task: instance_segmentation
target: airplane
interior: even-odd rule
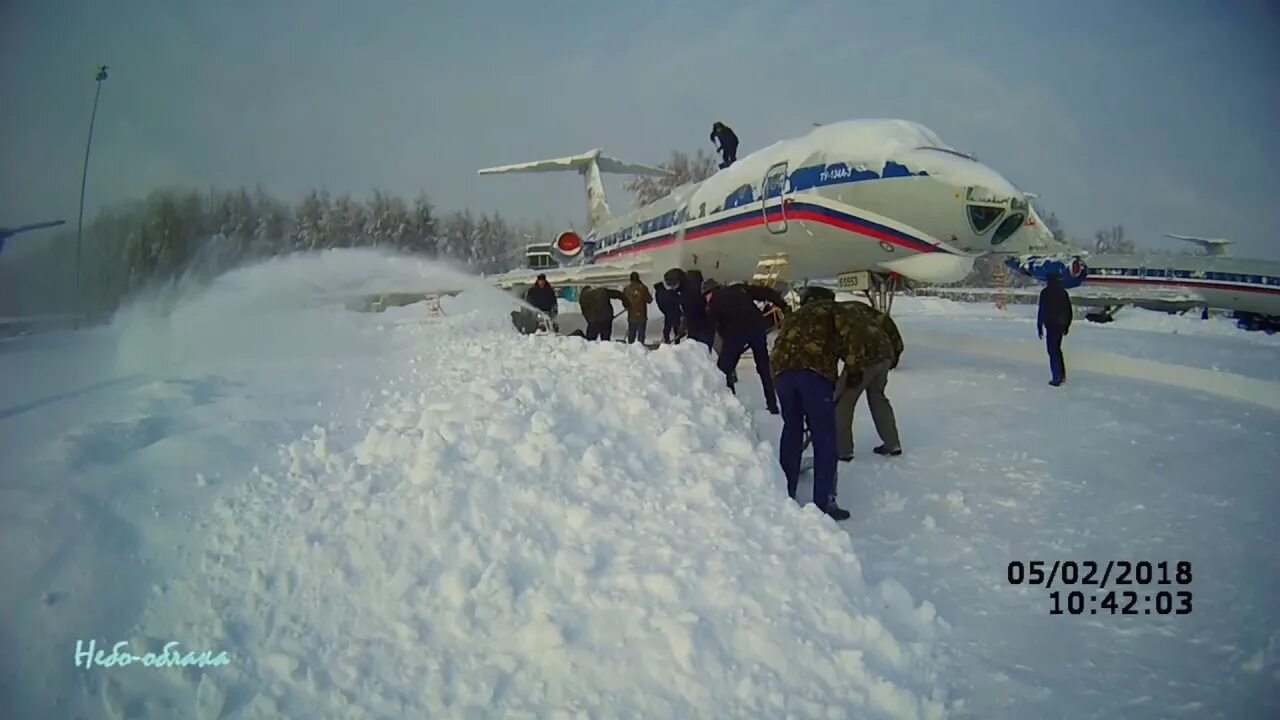
[[[1273,332],[1280,328],[1280,261],[1229,257],[1226,253],[1229,240],[1170,234],[1165,237],[1198,244],[1206,253],[1202,255],[1163,256],[1147,254],[1105,254],[1086,259],[1085,254],[1061,254],[1017,256],[1005,258],[1006,266],[1042,282],[1046,281],[1049,274],[1057,273],[1077,304],[1103,308],[1085,316],[1094,322],[1110,322],[1122,305],[1129,305],[1168,312],[1185,311],[1200,306],[1206,318],[1210,308],[1231,310],[1241,329]]]
[[[555,267],[527,267],[487,278],[501,288],[516,289],[529,286],[540,272],[556,285],[624,283],[634,270],[648,286],[670,268],[699,269],[705,277],[726,280],[752,278],[761,257],[784,255],[793,277],[820,278],[866,274],[862,281],[891,286],[904,280],[936,283],[955,282],[970,273],[975,258],[988,252],[1024,253],[1042,249],[1053,239],[1043,225],[1032,222],[1029,197],[994,169],[947,145],[924,125],[906,120],[866,119],[828,123],[746,155],[705,180],[677,187],[669,195],[617,218],[610,212],[600,173],[659,176],[669,174],[662,168],[623,162],[597,149],[574,156],[480,169],[479,175],[576,171],[585,178],[588,230],[585,238],[572,229],[561,232],[550,245]]]
[[[31,325],[40,322],[73,319],[79,316],[67,314],[60,315],[50,315],[11,317],[0,317],[0,329],[4,329],[24,325]],[[0,227],[0,252],[3,252],[6,241],[11,237],[17,234],[34,230],[57,226],[65,224],[65,220],[56,220],[25,225],[11,228],[5,227]]]
[[[6,240],[14,235],[32,230],[63,225],[66,221],[60,220],[30,224],[13,228],[0,228],[0,251],[2,253]]]

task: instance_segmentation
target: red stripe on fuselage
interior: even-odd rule
[[[914,252],[928,252],[903,239],[853,221],[846,220],[813,210],[800,208],[788,210],[785,219],[819,223],[876,240],[883,241]],[[695,228],[686,232],[685,241],[692,242],[765,224],[764,213],[748,213],[737,219],[708,227]],[[676,240],[674,234],[651,240],[642,241],[634,246],[604,251],[596,254],[595,258],[610,258],[650,251],[674,244]],[[771,208],[770,216],[780,220],[784,220],[782,212]],[[942,250],[922,240],[914,241],[937,251]]]
[[[796,219],[813,222],[818,222],[870,238],[886,242],[912,251],[921,253],[940,250],[922,239],[914,241],[931,249],[925,250],[901,238],[854,221],[850,221],[807,209],[799,209],[787,213],[787,219]]]

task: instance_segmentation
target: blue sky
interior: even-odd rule
[[[92,209],[175,182],[204,188],[260,184],[289,200],[315,186],[362,196],[376,186],[408,196],[424,189],[442,209],[499,210],[509,218],[581,222],[585,210],[580,181],[574,174],[478,178],[478,167],[569,154],[599,146],[626,160],[657,163],[673,149],[709,149],[708,126],[719,119],[738,130],[743,154],[826,121],[856,117],[903,117],[924,123],[955,147],[974,153],[1024,188],[1039,193],[1076,236],[1117,223],[1139,244],[1167,248],[1166,232],[1231,237],[1237,254],[1280,258],[1279,145],[1274,128],[1280,115],[1280,11],[1270,2],[859,2],[848,0],[795,2],[472,2],[227,0],[222,2],[4,0],[0,7],[0,163],[0,225],[58,217],[74,222],[95,67],[111,65],[95,132],[88,207]],[[615,211],[628,205],[618,181],[609,182]]]

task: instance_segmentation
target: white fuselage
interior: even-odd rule
[[[1025,194],[994,170],[946,146],[930,130],[910,121],[863,120],[824,125],[799,138],[779,142],[745,157],[705,181],[681,187],[663,199],[597,227],[586,237],[588,263],[613,263],[632,258],[649,260],[642,275],[658,277],[668,268],[701,269],[705,276],[728,280],[750,278],[761,256],[785,252],[792,279],[823,278],[854,270],[890,271],[921,282],[953,282],[970,273],[974,257],[989,251],[1028,252],[1042,239],[1043,227],[1027,226],[1029,207]]]
[[[1140,299],[1147,297],[1159,299],[1162,293],[1182,293],[1202,300],[1206,307],[1227,309],[1280,318],[1280,262],[1239,258],[1194,256],[1172,257],[1133,255],[1099,255],[1087,260],[1088,272],[1081,286],[1085,288],[1107,288],[1121,297]]]

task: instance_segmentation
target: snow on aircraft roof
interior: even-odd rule
[[[774,165],[786,157],[795,170],[805,165],[823,161],[843,161],[878,173],[891,160],[905,164],[914,172],[924,171],[930,175],[949,178],[961,185],[976,186],[1005,197],[1022,197],[1022,192],[997,173],[972,157],[944,143],[936,133],[917,122],[897,119],[856,119],[839,121],[819,126],[801,136],[778,141],[738,159],[731,167],[709,178],[703,185],[712,193],[736,186],[745,178],[760,179]]]

